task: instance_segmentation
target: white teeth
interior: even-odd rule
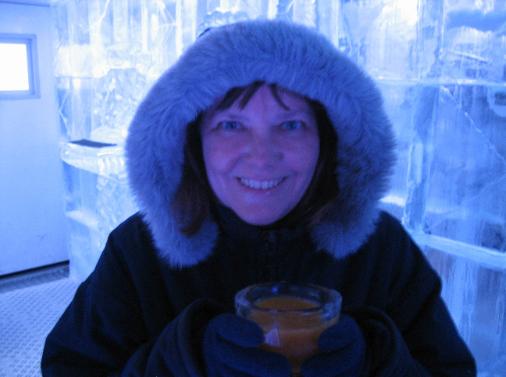
[[[281,178],[273,180],[268,180],[262,181],[245,178],[239,178],[239,179],[242,184],[252,189],[265,190],[271,189],[279,185],[283,179],[284,178]]]

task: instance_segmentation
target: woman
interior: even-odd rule
[[[127,143],[127,159],[130,183],[141,210],[112,232],[95,270],[77,291],[76,296],[47,339],[42,362],[43,375],[248,376],[290,376],[290,368],[285,357],[259,349],[263,336],[258,326],[233,314],[233,294],[253,283],[276,281],[317,284],[338,290],[343,296],[343,317],[320,337],[320,352],[302,366],[303,376],[475,376],[475,361],[458,335],[440,295],[440,280],[397,220],[377,209],[378,201],[388,188],[386,182],[393,163],[393,139],[391,127],[383,109],[379,93],[369,78],[318,34],[303,27],[275,21],[248,21],[209,30],[161,77],[140,106],[130,128]]]

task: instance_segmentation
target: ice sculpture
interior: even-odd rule
[[[385,95],[385,105],[397,132],[399,160],[392,178],[393,188],[383,201],[383,206],[403,221],[444,280],[443,295],[462,334],[477,357],[481,376],[501,376],[506,369],[506,185],[506,2],[499,0],[179,0],[89,0],[57,0],[52,2],[58,38],[55,71],[60,109],[61,130],[65,140],[60,151],[65,165],[70,240],[71,272],[76,279],[83,280],[94,267],[110,230],[135,210],[126,182],[123,154],[123,144],[129,122],[138,103],[153,82],[203,30],[209,27],[244,19],[261,17],[285,19],[315,27],[372,75]]]

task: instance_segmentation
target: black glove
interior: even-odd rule
[[[232,314],[221,314],[211,320],[205,332],[203,345],[207,376],[212,377],[251,377],[255,376],[262,377],[291,377],[291,368],[287,359],[281,355],[257,348],[265,341],[261,328],[253,322]]]
[[[142,346],[131,356],[120,375],[129,377],[136,376],[193,377],[202,375],[201,345],[206,325],[217,315],[225,310],[220,304],[208,299],[200,299],[191,303],[174,319],[168,324],[153,343],[147,343]]]
[[[366,346],[364,337],[356,321],[348,315],[342,314],[337,323],[324,331],[318,340],[320,352],[303,363],[301,370],[303,377],[337,377],[344,376],[349,377],[358,376],[361,372],[364,361]]]

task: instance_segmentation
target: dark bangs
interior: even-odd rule
[[[267,84],[262,81],[256,81],[251,84],[245,87],[238,87],[230,89],[223,98],[217,105],[214,110],[222,111],[228,109],[232,106],[237,102],[240,108],[244,109],[251,99],[261,86],[266,85],[268,86],[273,96],[279,105],[286,110],[289,110],[288,106],[283,102],[279,94],[279,87],[275,84]]]

